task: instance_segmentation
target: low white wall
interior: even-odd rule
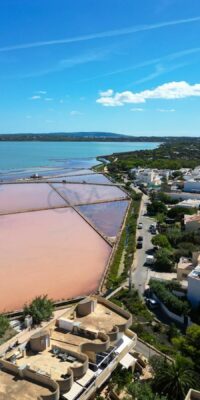
[[[170,318],[173,320],[182,324],[184,324],[184,316],[182,315],[180,316],[170,311],[160,300],[153,292],[153,296],[152,297],[159,303],[161,308],[165,313]],[[189,317],[188,319],[188,325],[190,325],[192,323]]]

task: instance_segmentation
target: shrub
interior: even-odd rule
[[[9,321],[7,317],[1,314],[0,315],[0,337],[2,337],[6,332],[9,327]]]
[[[43,321],[47,321],[48,320],[52,317],[54,308],[53,301],[47,298],[47,295],[43,296],[39,296],[34,299],[29,305],[25,305],[24,310],[24,315],[31,315],[33,319],[33,323],[35,324],[39,324]]]
[[[187,301],[181,300],[176,296],[170,292],[170,288],[163,282],[157,281],[152,279],[150,282],[150,287],[151,289],[165,306],[172,312],[178,315],[184,315],[188,314],[189,310],[189,305]]]
[[[168,239],[166,235],[162,234],[159,234],[155,236],[152,239],[152,243],[154,246],[158,246],[163,248],[167,248],[170,249],[171,247],[171,246]]]
[[[173,268],[174,264],[173,266],[172,252],[168,249],[166,248],[162,248],[158,250],[157,249],[155,256],[155,266],[157,269],[158,270],[162,272],[166,271],[171,272]]]
[[[166,214],[167,212],[167,208],[165,204],[163,202],[155,200],[156,201],[152,201],[149,205],[148,203],[147,210],[148,214],[151,216],[156,216],[154,215],[159,214],[161,213]]]

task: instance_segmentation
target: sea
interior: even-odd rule
[[[25,142],[13,141],[11,142],[0,142],[0,181],[17,179],[30,176],[32,174],[37,173],[46,176],[59,173],[61,174],[71,170],[85,168],[90,168],[98,163],[96,157],[108,155],[117,152],[125,152],[139,150],[155,149],[161,143],[141,142],[29,142]]]

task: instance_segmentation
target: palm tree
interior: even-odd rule
[[[166,395],[169,400],[183,400],[190,388],[198,388],[198,378],[196,374],[193,369],[193,364],[190,360],[186,358],[181,356],[177,356],[174,362],[170,362],[165,359],[154,359],[151,363],[154,370],[154,374],[153,386],[155,390],[159,393]]]

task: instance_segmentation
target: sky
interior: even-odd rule
[[[0,133],[97,131],[122,133],[131,135],[184,136],[200,136],[200,0],[195,0],[0,0]]]

